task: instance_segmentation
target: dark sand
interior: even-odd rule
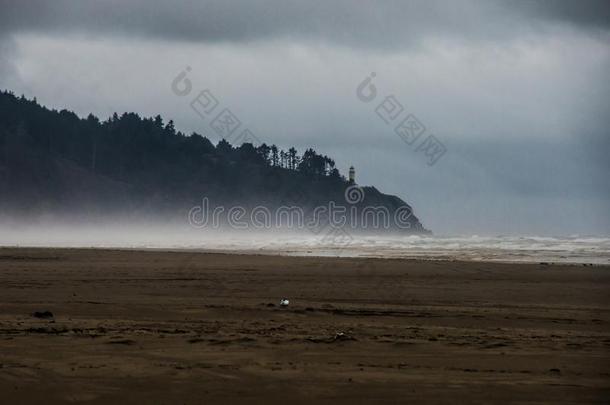
[[[330,403],[610,403],[610,267],[408,261],[404,260],[306,258],[137,251],[41,249],[0,249],[0,404],[85,402],[94,403],[192,404],[257,403],[263,404]],[[32,317],[34,311],[52,311],[55,320]],[[284,295],[292,301],[286,309],[276,305]]]

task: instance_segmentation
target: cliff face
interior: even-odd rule
[[[162,117],[143,118],[131,113],[112,117],[103,123],[91,115],[83,120],[70,111],[49,110],[30,100],[5,92],[0,94],[0,215],[34,218],[44,216],[111,218],[115,216],[169,221],[193,219],[193,211],[223,207],[224,213],[218,217],[224,225],[232,225],[228,214],[231,208],[243,211],[239,222],[260,223],[270,220],[274,226],[296,227],[294,208],[298,208],[304,226],[319,226],[325,223],[350,227],[353,231],[417,233],[427,232],[407,204],[398,197],[384,194],[373,187],[359,187],[347,181],[334,166],[334,160],[308,149],[301,157],[293,147],[285,153],[274,146],[245,144],[235,147],[223,141],[214,146],[208,139],[197,134],[187,136],[174,129],[172,121],[164,125]]]

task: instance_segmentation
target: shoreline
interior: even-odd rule
[[[285,251],[279,250],[245,249],[187,248],[155,247],[126,247],[104,246],[62,246],[16,245],[0,245],[0,250],[13,249],[30,249],[81,250],[123,251],[160,252],[215,254],[234,255],[257,256],[289,257],[302,258],[328,258],[361,259],[392,260],[445,262],[468,263],[484,263],[540,265],[597,267],[610,267],[610,263],[605,263],[586,261],[552,261],[528,260],[488,259],[490,258],[474,259],[437,255],[389,256],[360,254],[348,255],[318,254],[311,252],[304,252],[292,250]]]

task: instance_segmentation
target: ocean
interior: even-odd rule
[[[369,257],[512,262],[610,264],[610,238],[578,235],[549,237],[545,236],[418,236],[414,235],[398,236],[367,236],[328,232],[312,233],[287,233],[269,232],[261,234],[187,229],[179,227],[137,226],[115,224],[106,226],[71,226],[0,228],[0,246],[125,248],[130,249],[161,249],[211,251],[311,256]]]

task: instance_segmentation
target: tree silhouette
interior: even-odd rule
[[[69,110],[58,111],[43,107],[33,100],[5,91],[0,94],[0,213],[6,207],[7,201],[14,201],[13,206],[26,210],[37,205],[46,209],[54,204],[59,209],[69,207],[85,195],[93,205],[104,211],[113,205],[141,210],[164,207],[175,213],[176,206],[189,208],[200,202],[202,195],[216,198],[219,203],[257,204],[263,202],[279,206],[288,200],[308,208],[334,201],[345,204],[344,190],[349,185],[337,168],[333,159],[308,147],[301,157],[293,146],[286,150],[265,143],[255,148],[251,143],[232,145],[224,138],[215,145],[206,137],[196,133],[186,135],[176,129],[173,120],[166,121],[159,115],[144,118],[135,113],[114,113],[103,122],[91,114],[82,119]],[[382,194],[373,187],[367,187],[365,196],[372,204],[380,204],[394,209],[404,203],[399,198]],[[414,215],[411,230],[424,230]],[[100,202],[100,196],[106,199],[106,206]]]

